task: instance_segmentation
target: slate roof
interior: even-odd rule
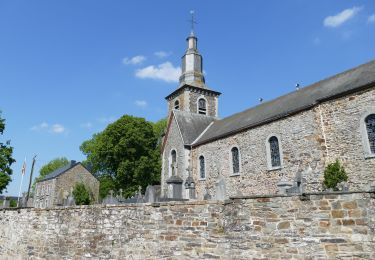
[[[182,85],[177,89],[166,97],[164,98],[167,100],[168,100],[181,91],[186,88],[190,88],[195,89],[201,91],[202,91],[202,87],[204,90],[204,91],[208,92],[214,95],[215,96],[220,96],[221,94],[220,92],[212,90],[206,85],[204,83],[204,88],[201,84],[193,83],[195,82],[190,82],[187,84],[185,83]]]
[[[359,90],[370,85],[375,84],[375,60],[336,75],[308,86],[270,101],[220,120],[215,121],[199,139],[193,144],[194,146],[216,140],[253,127],[285,117],[289,115],[312,107],[318,103],[344,94]]]
[[[181,133],[183,139],[184,145],[189,145],[193,143],[199,136],[208,126],[212,122],[216,119],[205,115],[201,115],[196,113],[187,112],[187,111],[174,110],[173,112]]]
[[[39,181],[40,182],[56,178],[57,177],[69,170],[76,166],[77,165],[81,163],[79,162],[70,162],[70,163],[62,167],[57,169],[44,177],[44,178]]]

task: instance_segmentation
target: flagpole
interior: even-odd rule
[[[17,203],[17,207],[19,207],[20,198],[21,194],[21,192],[23,181],[24,176],[25,172],[26,162],[26,156],[21,170],[21,176],[22,174],[21,181],[19,191]]]

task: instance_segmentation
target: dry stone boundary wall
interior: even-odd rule
[[[372,193],[364,192],[355,193],[325,194],[312,194],[304,196],[279,197],[275,196],[249,197],[236,198],[224,202],[210,201],[182,202],[138,205],[104,206],[98,205],[81,207],[42,209],[1,210],[0,215],[0,259],[255,259],[375,259],[375,200]]]

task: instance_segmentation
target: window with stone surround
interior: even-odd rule
[[[198,101],[198,113],[201,114],[202,114],[206,115],[207,113],[207,107],[206,100],[203,98],[199,98]]]
[[[174,103],[174,108],[175,110],[179,110],[180,109],[180,105],[179,100],[176,100]]]
[[[200,156],[199,159],[199,170],[200,176],[199,174],[200,179],[206,179],[205,164],[205,160],[204,156]]]
[[[237,147],[233,147],[231,150],[231,154],[232,168],[232,174],[239,174],[240,172],[240,160],[239,149]]]
[[[365,121],[367,136],[369,144],[369,150],[370,154],[375,154],[375,114],[371,114],[366,117]]]
[[[176,175],[177,159],[177,155],[176,150],[172,150],[171,153],[171,166],[170,164],[171,170],[171,175]]]
[[[279,167],[281,167],[281,160],[279,144],[278,138],[275,136],[273,136],[268,139],[269,144],[270,156],[270,160],[272,168]]]

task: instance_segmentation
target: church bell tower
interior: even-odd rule
[[[190,34],[187,38],[187,48],[184,55],[182,57],[182,73],[179,79],[179,85],[177,89],[165,98],[168,102],[168,115],[174,110],[180,110],[212,117],[218,117],[218,98],[221,93],[210,89],[206,84],[203,69],[203,59],[200,53],[199,53],[197,44],[198,40],[194,32],[194,26],[195,22],[193,12],[191,21],[192,27]]]

